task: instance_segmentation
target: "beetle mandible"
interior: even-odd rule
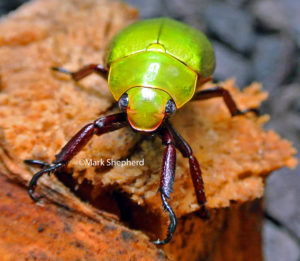
[[[170,221],[166,238],[162,240],[156,240],[154,244],[165,244],[170,241],[176,228],[176,217],[167,199],[170,199],[175,175],[176,159],[176,148],[188,159],[193,183],[197,200],[200,206],[200,213],[203,218],[208,218],[208,213],[205,206],[206,199],[201,171],[198,162],[189,145],[172,126],[168,119],[187,102],[208,99],[216,97],[222,97],[232,116],[240,115],[250,111],[257,113],[256,109],[239,110],[229,92],[221,87],[217,87],[196,92],[196,87],[211,79],[212,74],[215,68],[215,57],[213,48],[210,42],[204,34],[197,30],[180,22],[167,18],[157,18],[135,22],[124,29],[113,38],[107,47],[103,65],[93,64],[85,66],[76,72],[72,72],[60,67],[51,68],[57,71],[71,75],[73,80],[78,81],[94,72],[107,79],[109,88],[113,96],[118,103],[121,112],[113,115],[102,117],[86,125],[76,134],[69,141],[56,156],[55,160],[51,164],[37,160],[24,160],[28,164],[38,165],[42,169],[33,176],[30,182],[28,190],[30,197],[37,202],[38,198],[34,193],[38,179],[45,173],[52,173],[67,165],[70,160],[87,144],[94,134],[99,135],[119,129],[129,125],[133,130],[144,133],[158,134],[165,148],[159,190],[164,210],[168,212]]]

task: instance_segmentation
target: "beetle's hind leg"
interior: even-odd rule
[[[176,150],[171,133],[163,125],[160,130],[159,134],[162,140],[162,142],[166,147],[164,154],[162,171],[161,175],[159,192],[160,191],[164,211],[167,211],[169,215],[170,221],[166,238],[163,240],[157,240],[152,243],[159,245],[168,243],[172,238],[174,231],[175,231],[177,222],[176,217],[172,209],[167,200],[170,198],[170,194],[173,190],[173,185],[175,176],[176,156]]]
[[[108,75],[108,71],[101,65],[97,64],[90,64],[83,67],[77,71],[73,72],[61,67],[53,67],[51,68],[52,70],[67,74],[69,74],[72,78],[73,80],[78,81],[91,74],[94,72],[98,74],[104,78],[105,79],[107,79]]]
[[[251,112],[256,113],[254,114],[259,115],[259,110],[256,108],[251,108],[243,110],[240,110],[237,106],[229,91],[225,89],[222,87],[216,87],[204,90],[195,93],[191,101],[205,100],[208,99],[218,97],[222,97],[232,116],[242,115]]]

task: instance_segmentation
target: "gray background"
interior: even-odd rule
[[[226,0],[220,1],[208,0],[124,0],[128,3],[139,8],[141,18],[164,16],[172,17],[189,24],[205,32],[213,42],[216,51],[217,67],[214,76],[214,80],[223,80],[230,77],[236,77],[237,84],[242,88],[253,81],[263,82],[264,87],[270,94],[269,99],[262,105],[262,112],[270,114],[272,118],[265,128],[274,129],[282,136],[292,141],[298,150],[300,150],[300,64],[300,0]],[[269,178],[267,187],[264,234],[264,252],[266,261],[300,261],[300,211],[299,207],[300,195],[300,180],[299,167],[293,171],[286,169],[279,170]],[[15,9],[27,0],[0,0],[0,15]]]

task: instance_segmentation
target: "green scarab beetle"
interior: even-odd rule
[[[129,102],[127,109],[127,114],[129,122],[134,129],[142,131],[154,131],[159,127],[165,116],[165,108],[168,101],[174,102],[177,109],[181,107],[191,99],[195,92],[198,76],[203,77],[207,77],[211,75],[215,67],[215,62],[214,51],[211,44],[204,34],[186,25],[170,19],[164,18],[158,18],[135,23],[125,29],[113,39],[107,49],[105,63],[109,70],[108,84],[111,92],[115,99],[119,100],[122,95],[127,94]]]
[[[71,75],[75,82],[95,72],[108,80],[108,86],[113,96],[118,103],[122,112],[113,115],[102,117],[83,127],[62,149],[56,156],[56,160],[51,163],[46,163],[39,160],[24,160],[28,164],[38,165],[42,169],[33,176],[30,182],[28,192],[33,200],[38,200],[34,193],[38,180],[44,173],[59,172],[87,143],[94,134],[100,135],[129,125],[133,130],[143,133],[158,134],[166,148],[164,154],[159,191],[161,195],[164,210],[168,211],[170,222],[166,238],[162,240],[156,240],[154,244],[164,244],[170,241],[176,228],[176,217],[168,201],[171,193],[175,176],[176,156],[176,148],[189,160],[190,170],[198,202],[200,206],[200,215],[204,218],[208,218],[208,213],[205,207],[206,200],[201,172],[198,162],[188,144],[173,127],[168,119],[187,102],[219,97],[223,98],[232,116],[243,114],[249,111],[257,112],[255,108],[242,111],[238,109],[229,92],[221,87],[217,87],[196,92],[196,87],[211,79],[215,66],[214,50],[210,42],[204,34],[189,26],[168,18],[155,18],[134,23],[123,30],[113,38],[107,48],[104,60],[104,65],[90,64],[75,72],[71,72],[61,67],[53,67],[54,70]]]

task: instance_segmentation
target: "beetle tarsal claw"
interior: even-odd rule
[[[48,163],[43,161],[38,160],[34,160],[30,159],[31,160],[24,160],[24,163],[30,165],[36,165],[42,168],[45,167],[50,167],[51,164]]]
[[[32,200],[34,200],[36,203],[41,197],[39,196],[37,196],[34,194],[35,190],[36,185],[37,187],[37,182],[40,177],[41,177],[46,173],[49,175],[56,170],[60,168],[65,164],[61,163],[54,163],[50,164],[38,161],[34,162],[28,159],[26,163],[40,165],[45,166],[49,166],[46,168],[41,170],[35,174],[33,176],[31,180],[30,181],[28,189],[28,193]],[[42,164],[43,163],[45,164]]]
[[[158,239],[156,241],[152,242],[157,245],[162,245],[167,243],[172,239],[173,233],[174,233],[176,229],[177,221],[176,217],[171,207],[167,201],[165,196],[164,193],[161,192],[161,197],[163,204],[164,211],[168,211],[169,216],[170,220],[170,223],[168,227],[168,230],[166,238],[162,240]]]

